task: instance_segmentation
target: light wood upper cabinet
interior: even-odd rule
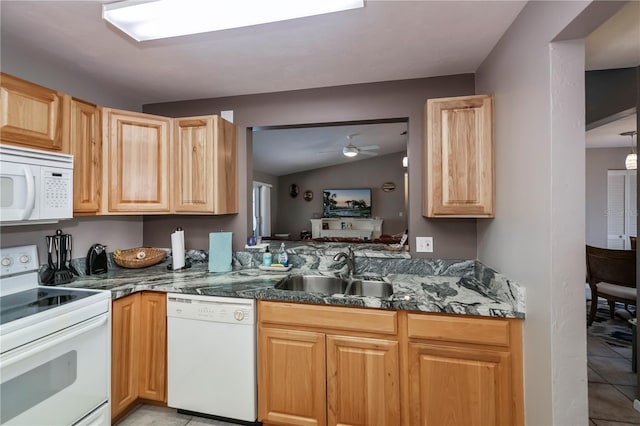
[[[101,114],[97,106],[65,95],[65,110],[68,110],[69,122],[69,132],[70,152],[74,157],[74,214],[97,214],[101,208],[103,162]]]
[[[103,159],[107,164],[103,185],[104,193],[108,194],[108,209],[105,213],[170,213],[170,167],[169,159],[170,151],[171,119],[152,115],[104,108],[103,113],[103,124],[105,145]]]
[[[139,349],[139,338],[140,293],[112,301],[112,346],[111,385],[111,415],[112,419],[116,418],[138,399],[138,387]]]
[[[68,152],[68,147],[63,140],[63,95],[55,91],[15,77],[4,73],[0,73],[0,139],[2,143],[25,146],[31,148],[63,152]]]
[[[205,116],[174,119],[174,170],[175,182],[173,206],[176,213],[230,214],[238,212],[237,128],[231,123],[217,116]]]
[[[404,395],[406,417],[411,425],[470,425],[515,426],[524,424],[523,411],[522,364],[522,337],[521,320],[480,318],[407,313],[403,312],[402,320],[406,314],[408,345]]]
[[[489,95],[428,99],[425,109],[426,137],[425,157],[424,161],[426,173],[426,197],[424,197],[423,214],[428,217],[466,217],[489,218],[494,217],[495,202],[494,187],[493,126],[493,97]]]

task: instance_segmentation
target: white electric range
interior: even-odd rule
[[[93,426],[110,424],[110,362],[111,346],[110,291],[104,291],[42,286],[37,285],[39,265],[36,245],[0,249],[0,425],[56,425]]]

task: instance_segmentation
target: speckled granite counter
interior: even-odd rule
[[[524,288],[477,261],[459,260],[412,259],[401,253],[397,256],[380,254],[380,251],[356,248],[357,275],[392,283],[394,294],[387,298],[320,294],[273,289],[274,285],[289,274],[335,275],[344,273],[343,262],[333,262],[333,256],[341,247],[321,248],[307,247],[288,248],[290,262],[294,267],[288,272],[264,272],[258,269],[261,253],[251,251],[235,252],[233,258],[233,271],[226,273],[208,273],[206,252],[192,251],[188,253],[193,265],[190,269],[175,272],[167,269],[170,258],[157,265],[141,269],[122,269],[113,265],[107,274],[77,277],[68,287],[90,288],[111,290],[114,299],[139,291],[148,290],[164,292],[261,299],[389,309],[504,317],[525,318]],[[78,259],[77,268],[83,270],[82,261]]]

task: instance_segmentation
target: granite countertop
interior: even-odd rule
[[[410,259],[403,253],[386,253],[367,247],[356,249],[357,275],[370,279],[387,281],[393,286],[394,294],[387,298],[322,294],[274,289],[275,284],[290,274],[337,276],[345,273],[343,262],[334,262],[333,257],[342,247],[321,248],[308,246],[288,248],[290,262],[294,267],[288,272],[266,272],[258,269],[262,254],[258,251],[252,250],[233,253],[233,270],[225,273],[209,273],[207,252],[192,250],[187,253],[193,267],[175,272],[166,267],[171,261],[170,255],[161,263],[147,268],[131,269],[120,268],[110,260],[110,270],[105,274],[88,276],[84,275],[83,259],[73,260],[76,267],[82,274],[65,287],[111,290],[113,300],[135,292],[148,290],[164,292],[258,299],[375,308],[501,317],[525,318],[524,288],[476,260]]]

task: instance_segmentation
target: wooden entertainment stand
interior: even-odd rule
[[[311,219],[312,229],[312,238],[334,237],[355,238],[359,238],[367,240],[379,238],[382,233],[382,219],[346,218],[324,218],[320,219]]]

